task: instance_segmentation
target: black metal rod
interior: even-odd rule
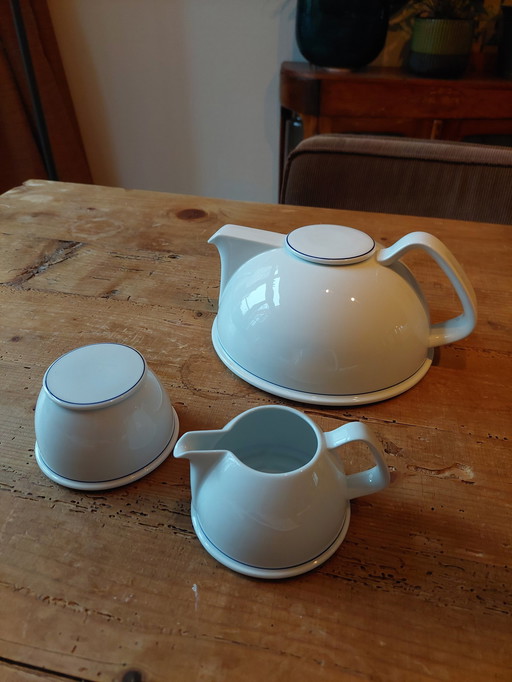
[[[20,6],[18,0],[11,0],[11,6],[17,38],[21,54],[24,69],[27,80],[36,126],[36,131],[38,144],[43,160],[49,180],[58,180],[58,176],[55,165],[43,109],[35,75],[28,42]]]

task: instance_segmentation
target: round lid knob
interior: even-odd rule
[[[112,343],[100,343],[77,348],[58,358],[48,369],[44,378],[44,385],[54,401],[73,407],[91,407],[124,399],[139,383],[145,374],[146,368],[145,360],[138,351],[128,346]]]
[[[286,238],[287,248],[296,256],[305,260],[328,265],[343,265],[357,263],[368,259],[375,250],[375,242],[372,237],[359,230],[344,226],[327,224],[318,224],[301,227],[291,232]]]

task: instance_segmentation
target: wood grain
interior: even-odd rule
[[[0,415],[0,680],[172,681],[177,680],[366,680],[370,681],[510,680],[512,666],[511,627],[511,410],[511,271],[510,234],[506,226],[278,206],[34,180],[0,197],[1,410]],[[178,413],[181,433],[191,429],[219,428],[244,409],[267,403],[295,404],[258,391],[231,374],[215,355],[209,339],[219,290],[219,255],[206,241],[224,222],[282,231],[313,222],[336,222],[364,229],[386,245],[413,229],[424,229],[439,236],[462,263],[477,292],[480,322],[471,337],[438,351],[433,366],[418,386],[391,400],[367,406],[328,408],[296,404],[327,431],[356,418],[370,424],[383,444],[393,484],[384,492],[354,501],[348,536],[336,554],[318,570],[294,579],[268,582],[243,577],[221,566],[203,550],[191,527],[188,462],[169,458],[153,473],[131,486],[99,493],[81,493],[57,486],[40,473],[34,458],[33,413],[44,370],[57,356],[73,347],[97,341],[117,341],[137,346],[162,381]],[[408,260],[427,295],[435,320],[455,315],[459,305],[448,283],[430,259],[413,253]],[[345,455],[348,471],[360,466],[366,456],[356,448]]]

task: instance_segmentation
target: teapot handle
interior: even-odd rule
[[[431,325],[428,346],[433,347],[451,343],[463,338],[471,333],[475,327],[477,318],[476,305],[476,297],[472,286],[461,266],[445,245],[436,237],[428,233],[417,231],[409,234],[400,239],[393,245],[380,251],[377,255],[377,261],[384,266],[389,266],[410,250],[417,248],[422,249],[430,255],[446,274],[455,290],[463,307],[463,314],[444,322]]]
[[[376,492],[386,487],[390,481],[389,472],[383,456],[382,448],[372,431],[364,424],[360,422],[350,422],[324,435],[328,449],[333,450],[338,447],[354,441],[361,441],[367,444],[376,463],[373,468],[353,474],[347,475],[348,499],[351,499]]]

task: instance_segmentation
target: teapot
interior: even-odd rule
[[[364,232],[346,226],[325,224],[302,226],[285,235],[254,228],[228,224],[219,229],[210,239],[220,252],[221,266],[219,308],[211,331],[214,350],[229,369],[247,382],[274,395],[302,402],[329,405],[363,404],[386,399],[404,392],[421,380],[430,367],[435,347],[454,342],[470,334],[475,327],[477,315],[474,291],[460,264],[440,240],[427,232],[412,232],[386,248]],[[400,258],[413,249],[420,249],[429,254],[445,273],[455,290],[462,305],[462,314],[441,323],[431,324],[428,307],[418,282]]]
[[[240,573],[261,578],[283,578],[309,571],[327,560],[338,548],[346,535],[350,518],[350,499],[381,491],[389,484],[390,477],[379,442],[370,428],[361,422],[350,422],[325,433],[306,415],[293,408],[280,405],[262,405],[239,414],[222,429],[184,433],[174,448],[174,457],[189,459],[192,500],[191,511],[193,527],[203,547],[222,564]],[[369,469],[346,475],[340,454],[347,451],[355,440],[367,444],[375,465]]]

